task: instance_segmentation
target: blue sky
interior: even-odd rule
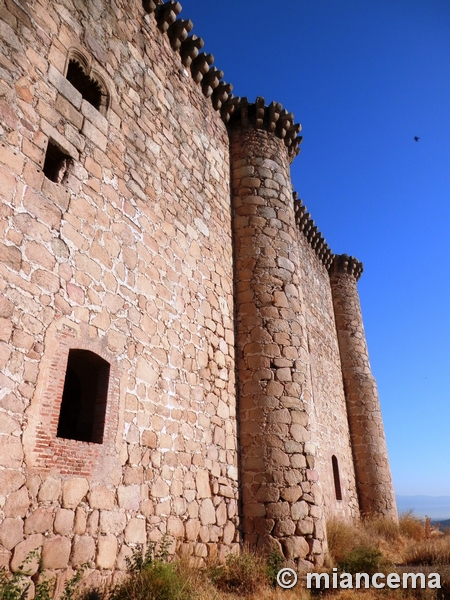
[[[396,492],[400,494],[450,495],[450,270],[450,0],[292,0],[280,4],[263,0],[182,0],[183,10],[180,17],[194,21],[193,32],[205,40],[204,50],[215,55],[215,65],[225,72],[224,79],[234,85],[234,95],[280,101],[303,126],[303,149],[292,165],[293,184],[334,252],[354,255],[366,266],[359,287],[373,372],[378,383]],[[412,138],[420,135],[418,144]]]

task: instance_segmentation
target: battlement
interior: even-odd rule
[[[358,281],[363,271],[363,264],[354,257],[346,254],[340,255],[333,255],[333,260],[330,269],[330,273],[346,273],[354,276],[357,282]]]
[[[302,233],[315,252],[317,256],[324,266],[328,270],[332,264],[334,256],[326,241],[308,212],[306,207],[298,197],[297,191],[293,193],[295,219],[298,230]]]
[[[185,20],[176,18],[181,13],[182,7],[180,3],[173,0],[163,3],[156,0],[143,0],[143,7],[149,15],[153,14],[161,32],[167,33],[173,50],[179,53],[182,62],[186,69],[189,69],[194,82],[200,85],[206,98],[211,98],[212,104],[215,110],[219,111],[224,122],[231,124],[238,122],[244,127],[253,126],[257,129],[265,129],[272,132],[285,142],[291,161],[299,152],[299,145],[303,138],[297,134],[301,131],[301,125],[294,123],[294,114],[284,109],[280,103],[273,101],[267,106],[263,97],[258,97],[254,103],[249,103],[247,98],[234,97],[232,93],[233,86],[223,80],[224,72],[213,66],[214,55],[199,52],[204,45],[204,40],[193,34],[189,36],[193,28],[193,22],[189,19]]]

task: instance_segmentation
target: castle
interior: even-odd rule
[[[371,512],[396,519],[396,509],[376,386],[370,369],[357,289],[362,264],[350,256],[333,254],[291,186],[290,164],[298,152],[300,126],[280,104],[234,97],[211,56],[202,52],[203,40],[192,33],[192,22],[180,16],[180,3],[152,0],[6,0],[0,9],[0,213],[0,565],[15,571],[34,548],[38,553],[29,565],[30,577],[41,567],[57,577],[59,590],[69,570],[87,562],[93,584],[124,568],[134,549],[170,533],[175,551],[199,558],[223,558],[243,541],[258,549],[277,548],[292,567],[303,569],[321,564],[326,550],[325,519],[334,515],[350,520]]]

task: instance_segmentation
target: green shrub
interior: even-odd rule
[[[284,558],[278,551],[274,549],[267,558],[266,563],[266,574],[270,584],[273,588],[277,586],[277,575],[283,566],[284,562]]]
[[[107,600],[192,600],[192,594],[188,581],[182,577],[175,564],[167,562],[170,543],[170,538],[165,536],[159,546],[151,543],[144,556],[140,549],[134,552],[131,558],[127,560],[128,571],[129,575],[127,579],[110,590]]]
[[[345,572],[354,574],[363,572],[371,575],[381,570],[384,561],[381,551],[376,548],[365,546],[358,546],[349,552],[349,553],[343,560],[338,563],[339,570]]]
[[[31,583],[29,577],[29,570],[25,567],[39,556],[38,551],[34,550],[28,554],[26,558],[17,571],[11,574],[6,572],[3,566],[0,570],[0,600],[25,600],[27,599]],[[84,565],[75,572],[74,576],[65,583],[63,592],[59,600],[73,600],[78,597],[78,590],[76,589],[83,575],[86,565]],[[55,578],[48,579],[44,578],[39,580],[35,583],[34,600],[52,600],[55,582]],[[41,572],[39,568],[38,574]]]
[[[256,593],[262,586],[268,582],[267,567],[263,559],[248,551],[245,551],[239,554],[228,554],[225,565],[216,569],[215,578],[215,584],[221,590],[227,592],[235,592],[241,594]]]
[[[7,574],[3,566],[0,570],[0,600],[24,600],[27,596],[30,585],[26,580],[26,574],[20,571],[12,574],[12,575]]]

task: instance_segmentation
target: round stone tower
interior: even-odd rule
[[[299,126],[293,125],[293,116],[274,103],[267,107],[260,97],[255,104],[247,104],[246,99],[237,101],[228,124],[231,143],[231,165],[236,294],[236,307],[243,529],[244,541],[258,548],[278,547],[293,566],[302,567],[321,563],[325,544],[320,491],[315,464],[315,447],[310,441],[307,408],[311,392],[308,349],[299,278],[299,255],[290,176],[290,162],[297,153]]]
[[[345,255],[335,255],[330,271],[331,286],[341,360],[356,478],[361,512],[365,514],[381,514],[394,520],[398,519],[379,400],[376,383],[371,371],[361,312],[357,283],[362,271],[362,264],[352,257]]]

